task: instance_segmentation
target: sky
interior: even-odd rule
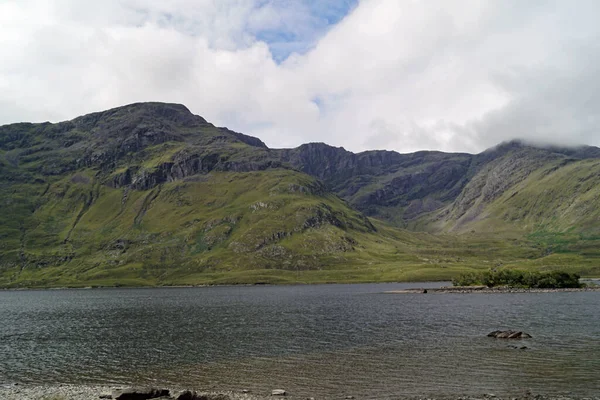
[[[507,140],[522,139],[538,143],[600,145],[600,1],[592,0],[144,0],[0,0],[0,124],[67,120],[83,114],[141,101],[179,102],[216,125],[261,138],[269,147],[294,147],[306,142],[323,142],[353,151],[384,149],[408,152],[423,150],[478,152]]]

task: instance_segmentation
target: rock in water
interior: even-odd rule
[[[524,332],[518,331],[506,330],[508,331],[502,331],[496,330],[498,331],[493,331],[488,334],[487,336],[501,339],[522,339],[531,338],[533,337],[529,334]]]
[[[196,400],[197,398],[196,393],[188,390],[182,392],[177,395],[176,399],[179,400]]]
[[[145,400],[152,399],[169,396],[170,392],[166,389],[146,388],[129,388],[127,389],[119,389],[113,390],[112,398],[116,400]]]
[[[286,396],[287,394],[287,392],[285,390],[281,389],[273,389],[271,395],[274,396]]]
[[[193,392],[189,390],[182,391],[178,395],[174,396],[176,400],[230,400],[229,396],[222,394],[200,394],[196,392]]]

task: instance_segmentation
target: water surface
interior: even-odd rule
[[[357,285],[332,285],[23,291],[0,291],[0,383],[75,383],[102,384],[159,383],[209,389],[249,389],[263,394],[276,387],[283,387],[294,395],[327,398],[353,395],[359,398],[393,398],[404,395],[437,395],[496,393],[518,395],[529,389],[535,393],[592,396],[600,392],[600,292],[508,294],[381,294],[387,290],[406,288],[411,284],[363,284]],[[490,339],[485,334],[494,329],[518,329],[531,333],[535,338],[516,342]],[[515,349],[511,345],[528,346],[526,350]]]

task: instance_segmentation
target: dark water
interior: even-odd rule
[[[344,285],[78,290],[0,292],[0,383],[150,383],[173,384],[206,389],[250,389],[258,394],[280,386],[299,397],[337,398],[350,394],[360,398],[385,399],[404,395],[499,394],[521,394],[527,389],[543,394],[597,395],[600,391],[600,292],[520,294],[384,294],[380,292],[410,286],[397,284]],[[525,330],[535,338],[514,343],[486,338],[488,331],[505,328]],[[511,344],[526,345],[528,350],[513,349]]]

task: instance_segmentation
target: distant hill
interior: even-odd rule
[[[462,271],[504,265],[540,269],[564,267],[590,275],[598,275],[600,150],[595,147],[565,148],[535,147],[515,140],[479,154],[428,152],[404,154],[388,151],[372,151],[356,154],[320,143],[306,144],[294,149],[270,149],[259,139],[215,126],[178,104],[138,103],[54,124],[13,124],[0,127],[0,286],[63,286],[286,282],[336,282],[447,279]]]

